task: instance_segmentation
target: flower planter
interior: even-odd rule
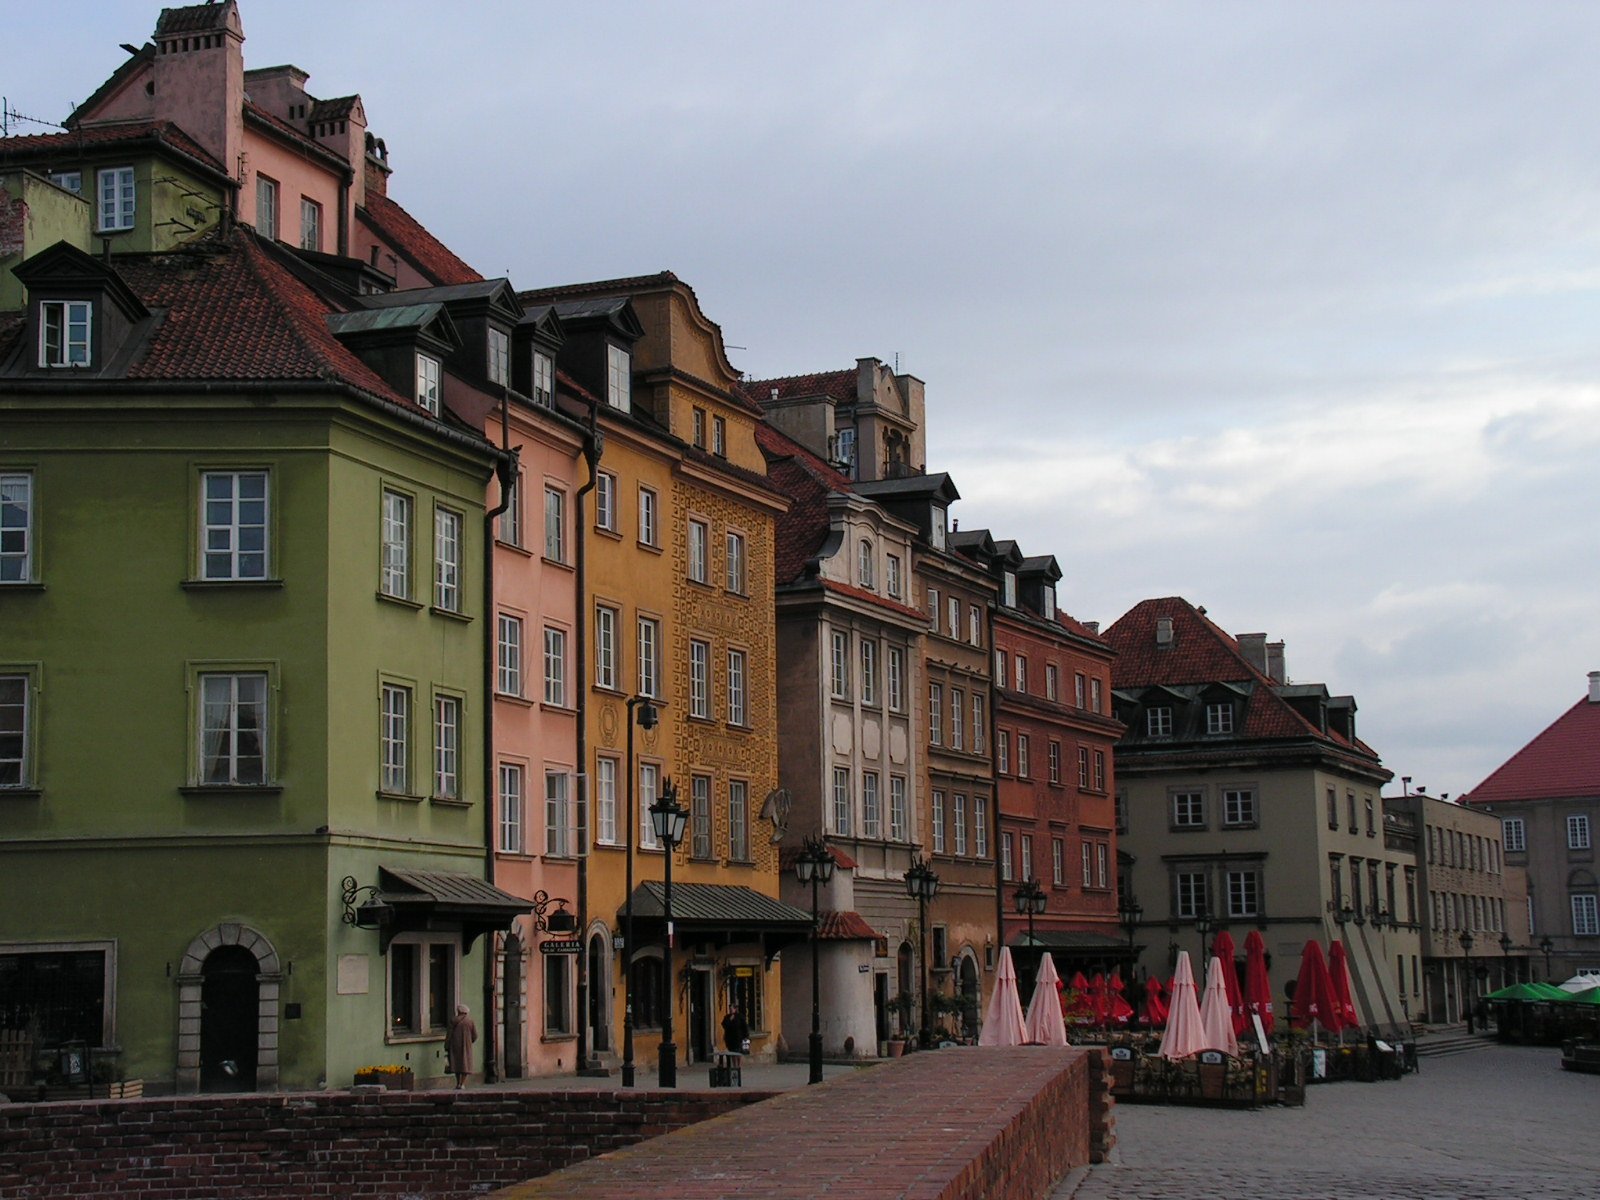
[[[376,1071],[356,1071],[354,1080],[355,1086],[378,1086],[390,1090],[412,1090],[414,1086],[414,1073],[411,1069],[398,1072]]]

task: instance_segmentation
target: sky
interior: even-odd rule
[[[476,268],[526,287],[674,270],[723,329],[733,364],[756,378],[846,367],[874,355],[926,382],[928,469],[950,471],[962,495],[951,515],[1061,562],[1061,607],[1105,627],[1142,598],[1182,594],[1229,632],[1263,631],[1286,642],[1289,676],[1357,697],[1359,730],[1392,771],[1437,794],[1467,791],[1580,697],[1600,659],[1600,539],[1581,514],[1600,512],[1600,79],[1600,6],[1588,3],[937,3],[583,3],[243,0],[246,66],[298,65],[316,97],[358,92],[395,171],[389,193]],[[153,31],[159,3],[59,0],[10,12],[0,88],[12,110],[59,121]]]

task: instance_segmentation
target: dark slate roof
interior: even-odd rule
[[[360,216],[385,240],[416,269],[440,286],[478,281],[483,277],[446,247],[397,203],[384,194],[369,187],[366,192],[364,205],[358,210]]]
[[[672,271],[662,271],[655,274],[550,286],[523,292],[524,298],[535,297],[547,300],[553,300],[565,296],[576,296],[602,292],[624,292],[662,286],[681,282]]]
[[[348,117],[360,101],[359,94],[339,97],[315,100],[311,108],[307,120],[312,123]]]
[[[779,929],[800,925],[809,930],[812,921],[809,912],[744,886],[674,882],[673,890],[673,921],[685,925],[722,925],[746,928],[762,926]],[[647,880],[635,889],[632,909],[636,918],[661,919],[665,914],[664,883]]]
[[[1467,804],[1493,804],[1554,798],[1600,796],[1600,704],[1585,696],[1461,799]]]
[[[949,474],[942,472],[855,483],[854,487],[858,493],[866,496],[891,498],[927,496],[931,499],[955,500],[961,498]]]
[[[580,321],[585,318],[613,316],[627,307],[630,302],[627,296],[606,296],[577,300],[557,301],[554,306],[557,315],[561,320]],[[524,300],[541,294],[536,291],[519,293]]]
[[[208,3],[172,8],[162,8],[155,31],[155,36],[161,36],[222,30],[227,28],[227,4]]]
[[[759,405],[773,402],[772,392],[776,391],[778,400],[818,396],[830,398],[837,402],[854,402],[857,398],[857,369],[853,367],[848,369],[765,379],[747,380],[744,385],[746,393]]]
[[[505,292],[508,304],[517,305],[508,281],[503,278],[495,278],[424,288],[406,289],[364,296],[361,301],[368,307],[377,308],[399,307],[425,303],[447,303],[477,299],[491,299],[501,292]]]
[[[440,303],[417,303],[344,313],[332,313],[327,319],[330,330],[337,335],[343,335],[388,330],[414,329],[424,327],[443,311]]]
[[[383,888],[383,898],[394,904],[429,903],[442,914],[460,913],[513,915],[532,911],[533,903],[501,890],[481,878],[464,873],[429,871],[390,867],[381,867],[380,881],[388,886]]]

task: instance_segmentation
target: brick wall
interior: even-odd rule
[[[484,1092],[321,1093],[193,1097],[0,1106],[0,1200],[73,1197],[116,1197],[131,1200],[174,1200],[181,1197],[234,1200],[266,1196],[388,1198],[479,1196],[490,1189],[542,1175],[597,1154],[636,1143],[769,1098],[764,1092]]]

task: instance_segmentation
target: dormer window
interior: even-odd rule
[[[1171,706],[1153,706],[1146,711],[1146,736],[1159,737],[1171,736],[1173,727],[1173,715]]]
[[[536,350],[533,354],[533,398],[540,405],[549,408],[554,408],[554,367],[552,358],[548,355]]]
[[[136,211],[134,169],[130,166],[102,169],[97,174],[98,214],[98,232],[109,232],[133,229]]]
[[[510,349],[510,339],[507,333],[499,329],[490,328],[488,332],[488,347],[487,374],[489,382],[503,386],[509,385]]]
[[[609,406],[624,412],[631,412],[631,353],[622,347],[611,345],[608,350],[607,401]]]
[[[871,540],[863,539],[859,542],[858,553],[858,578],[860,586],[870,590],[875,588],[874,554]]]
[[[1046,586],[1043,591],[1042,598],[1042,614],[1047,619],[1054,620],[1056,615],[1056,599],[1053,587]]]
[[[1014,609],[1017,605],[1017,582],[1015,573],[1008,571],[1004,573],[1003,588],[1003,602],[1006,607]]]
[[[842,473],[851,478],[855,478],[856,433],[853,428],[839,429],[835,436],[835,461]]]
[[[1227,734],[1233,732],[1234,722],[1233,706],[1227,702],[1215,702],[1206,704],[1206,719],[1207,733],[1211,735]]]
[[[416,376],[416,402],[434,416],[439,416],[441,409],[440,386],[441,365],[438,359],[426,354],[418,353],[416,357],[417,371]]]
[[[931,511],[931,540],[933,547],[943,551],[946,547],[946,539],[948,519],[947,509],[935,504]]]
[[[41,301],[39,320],[40,339],[39,352],[39,366],[49,368],[91,366],[92,304],[88,301]]]

